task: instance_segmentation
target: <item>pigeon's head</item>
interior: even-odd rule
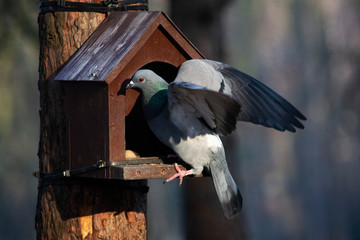
[[[167,88],[167,84],[165,80],[151,70],[146,69],[142,69],[142,70],[137,71],[133,76],[131,80],[126,87],[126,89],[134,89],[138,90],[143,93],[147,92],[148,91],[152,92],[157,90],[161,90],[165,88]]]
[[[162,78],[152,71],[147,69],[143,69],[136,72],[126,87],[128,89],[134,89],[140,91],[142,98],[142,103],[144,108],[145,118],[150,117],[162,110],[165,103],[166,105],[167,99],[168,83]]]

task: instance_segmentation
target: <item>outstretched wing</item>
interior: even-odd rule
[[[169,84],[168,91],[169,109],[181,109],[181,111],[186,111],[186,115],[191,115],[203,120],[207,125],[211,129],[216,133],[222,135],[226,135],[233,131],[236,127],[236,119],[240,111],[240,107],[238,103],[228,96],[206,88],[192,83],[175,81]]]
[[[292,132],[296,131],[295,127],[302,129],[305,128],[299,120],[306,120],[306,117],[302,114],[291,104],[273,90],[254,78],[226,64],[210,60],[203,60],[196,59],[185,62],[181,65],[176,81],[182,81],[191,82],[230,96],[240,104],[241,110],[237,118],[237,120],[251,122],[255,124],[260,124],[267,127],[271,127],[281,131],[287,130]]]

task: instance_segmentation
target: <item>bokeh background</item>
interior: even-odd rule
[[[231,171],[243,194],[244,206],[242,214],[232,223],[224,218],[210,179],[187,179],[180,189],[175,182],[163,185],[161,180],[149,180],[150,191],[148,197],[148,233],[150,239],[245,239],[360,239],[360,49],[360,2],[356,0],[205,0],[190,1],[149,0],[150,10],[161,10],[167,13],[185,34],[207,58],[223,61],[259,79],[277,91],[297,107],[307,116],[306,127],[295,134],[278,132],[274,130],[245,123],[239,123],[236,133],[225,139],[228,159]],[[37,154],[39,134],[38,53],[37,22],[38,0],[0,1],[0,235],[0,239],[35,239],[34,223],[37,189],[37,181],[30,174],[38,168]]]

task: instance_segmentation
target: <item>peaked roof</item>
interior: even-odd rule
[[[58,74],[54,80],[71,81],[103,81],[110,83],[121,71],[136,53],[141,46],[145,43],[156,29],[160,28],[167,33],[174,43],[179,45],[185,51],[194,51],[201,56],[201,54],[187,39],[174,24],[164,13],[156,11],[157,12],[119,12],[111,13],[100,25]]]

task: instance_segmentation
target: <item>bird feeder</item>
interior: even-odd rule
[[[201,54],[179,30],[171,20],[162,12],[114,12],[109,15],[94,32],[91,36],[72,57],[57,75],[55,80],[62,83],[64,94],[64,109],[66,118],[67,134],[67,150],[66,163],[67,169],[62,175],[69,176],[78,176],[113,179],[134,179],[165,178],[170,176],[176,172],[168,155],[173,153],[157,140],[148,127],[144,119],[141,106],[137,100],[139,93],[133,90],[126,91],[125,87],[128,81],[136,71],[142,68],[147,68],[153,70],[165,79],[172,81],[176,76],[178,67],[186,60],[194,58],[202,58]]]

